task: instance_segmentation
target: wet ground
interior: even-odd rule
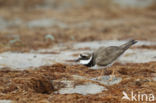
[[[96,102],[101,103],[128,103],[133,101],[122,99],[124,91],[131,97],[131,91],[138,95],[139,94],[152,94],[156,96],[156,27],[156,10],[154,2],[151,0],[144,2],[137,2],[137,0],[133,0],[130,2],[122,2],[122,0],[115,4],[106,0],[93,1],[95,0],[72,0],[64,1],[66,0],[54,1],[47,0],[45,1],[41,0],[28,2],[25,0],[21,2],[17,0],[11,2],[8,0],[0,0],[4,3],[0,3],[0,79],[0,103],[57,103],[84,103]],[[116,62],[114,65],[106,69],[100,81],[96,79],[101,74],[101,70],[89,68],[74,62],[80,53],[88,51],[91,52],[101,46],[118,46],[133,38],[137,40],[138,43],[125,52]],[[113,69],[115,72],[115,76],[110,80]],[[118,4],[122,4],[120,8]]]

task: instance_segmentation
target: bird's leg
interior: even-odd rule
[[[109,82],[110,81],[112,81],[115,76],[114,73],[114,68],[113,71],[111,75],[110,76]]]
[[[104,69],[102,69],[100,76],[99,75],[98,80],[101,80],[104,73]]]

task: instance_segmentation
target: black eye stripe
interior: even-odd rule
[[[86,57],[88,56],[80,55],[82,57]]]

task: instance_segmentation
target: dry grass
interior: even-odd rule
[[[60,94],[56,94],[53,92],[65,86],[60,81],[67,77],[68,80],[72,80],[75,79],[71,76],[74,75],[79,75],[84,76],[88,78],[96,77],[100,74],[100,70],[92,70],[80,65],[73,66],[67,65],[58,64],[51,66],[45,66],[31,70],[32,69],[21,71],[16,71],[10,70],[6,68],[0,70],[0,74],[2,78],[0,78],[0,99],[9,99],[14,100],[18,103],[25,103],[25,101],[29,102],[30,103],[36,103],[36,102],[40,103],[41,101],[53,103],[56,102],[60,103],[61,102],[66,102],[70,103],[77,102],[75,103],[84,102],[88,103],[91,102],[106,102],[110,101],[112,103],[116,103],[121,102],[122,94],[122,90],[128,93],[131,89],[132,90],[136,93],[139,91],[143,93],[154,93],[156,96],[156,90],[155,88],[156,82],[152,81],[151,83],[151,79],[156,72],[156,62],[152,62],[150,63],[136,64],[132,64],[122,65],[117,63],[111,67],[110,66],[109,71],[115,70],[116,72],[116,76],[121,77],[123,78],[122,82],[118,84],[111,86],[105,86],[108,90],[109,91],[104,91],[95,95],[86,95],[86,96],[78,94],[68,94],[64,95]],[[84,83],[88,81],[84,80],[74,80],[75,85],[83,84]],[[105,70],[105,75],[107,74],[108,75]],[[124,103],[128,102],[129,101],[125,101]],[[53,82],[56,81],[58,82]]]
[[[18,6],[22,8],[26,8],[35,7],[36,5],[40,5],[44,3],[44,0],[31,0],[31,2],[27,0],[0,0],[0,7],[6,7],[4,6],[10,7],[14,7]]]
[[[33,3],[38,4],[36,5],[42,4],[42,0],[40,1],[32,0],[34,1],[29,2],[26,0],[15,0],[14,2],[9,0],[1,0],[1,6],[0,13],[2,18],[9,22],[16,20],[18,18],[25,22],[20,25],[15,25],[13,24],[5,29],[1,29],[0,34],[0,38],[1,42],[0,47],[0,52],[7,51],[15,51],[26,52],[33,49],[47,48],[52,46],[57,43],[62,43],[70,41],[74,42],[77,41],[83,41],[106,40],[113,40],[111,39],[123,40],[131,38],[139,40],[143,40],[156,41],[155,36],[156,32],[155,28],[156,24],[155,19],[156,19],[155,10],[153,9],[141,9],[143,10],[137,9],[122,9],[115,6],[112,6],[110,0],[100,0],[96,1],[94,0],[88,1],[87,5],[80,6],[75,9],[68,9],[60,12],[55,9],[28,9],[30,10],[25,9],[21,9],[22,5],[19,7],[21,1],[25,5],[29,5],[29,3]],[[27,27],[25,23],[29,22],[29,21],[38,19],[42,19],[45,18],[54,18],[61,22],[66,24],[70,27],[62,28],[58,26],[46,27],[31,28]],[[21,40],[14,43],[10,45],[10,40],[14,40],[14,35],[18,35]],[[46,34],[52,34],[56,40],[46,40],[45,37]],[[59,1],[55,1],[58,5],[66,1],[63,0]],[[10,5],[14,5],[17,9],[13,9]],[[89,26],[85,26],[85,22],[89,23]],[[73,27],[69,25],[74,25]],[[74,26],[78,25],[79,23],[79,26]],[[70,2],[73,3],[75,2]]]

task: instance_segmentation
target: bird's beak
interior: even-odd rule
[[[75,62],[79,62],[81,58],[79,58],[75,60]]]

